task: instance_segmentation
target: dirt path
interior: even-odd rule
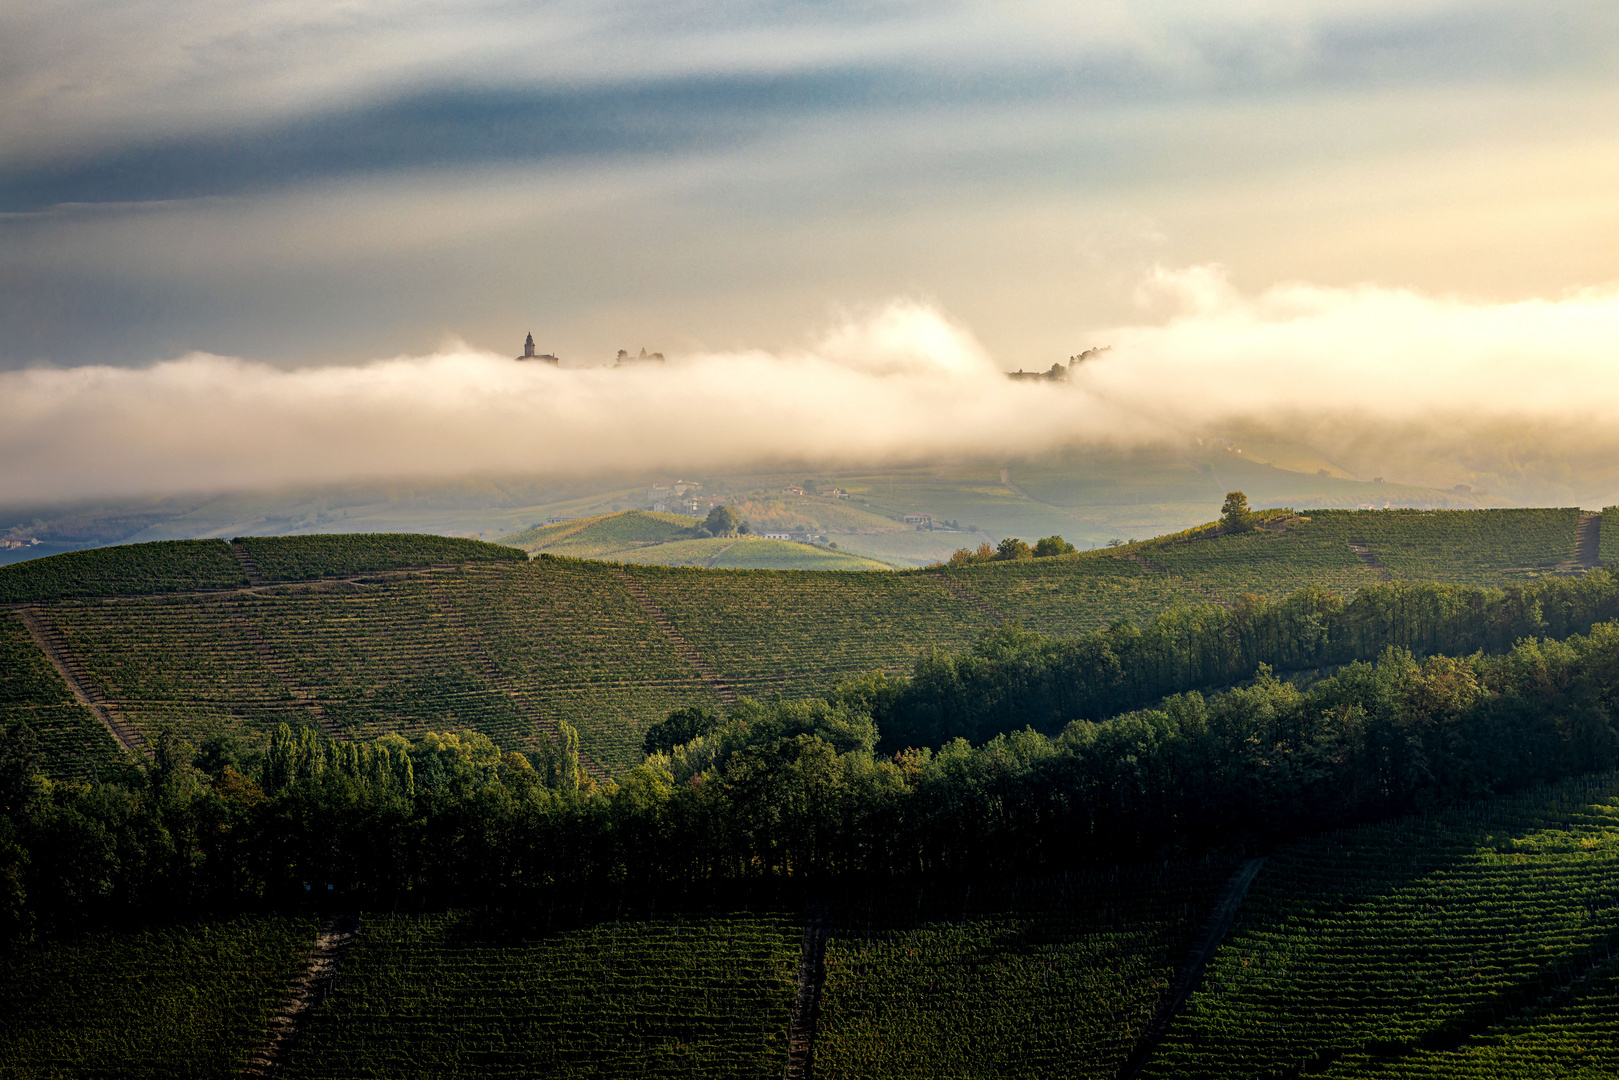
[[[1204,971],[1229,929],[1245,895],[1266,860],[1262,857],[1246,861],[1232,875],[1184,961],[1169,994],[1160,1005],[1146,1031],[1120,1075],[1121,1080],[1133,1080],[1144,1068],[1175,1017],[1200,983]]]
[[[463,617],[436,579],[429,579],[429,592],[437,608],[451,625],[468,659],[483,677],[509,698],[523,715],[556,744],[560,744],[560,731],[554,722],[542,713],[497,666],[480,639],[466,624]],[[578,753],[580,765],[598,782],[605,782],[611,778],[608,772],[580,749]]]
[[[1602,521],[1602,514],[1581,514],[1578,522],[1576,548],[1574,562],[1580,567],[1591,568],[1600,565],[1600,540]]]
[[[264,584],[265,580],[259,568],[244,545],[238,542],[231,542],[230,547],[231,553],[243,570],[251,586],[260,586]]]
[[[736,544],[734,542],[723,547],[710,558],[704,566],[710,569],[716,568],[719,559]]]
[[[975,607],[997,624],[1003,624],[1008,621],[1006,617],[967,585],[953,578],[950,574],[940,571],[934,575],[958,599]]]
[[[341,960],[360,933],[360,917],[356,914],[327,917],[320,927],[305,968],[292,982],[288,999],[280,1011],[271,1018],[265,1044],[254,1054],[244,1073],[249,1076],[276,1077],[284,1065],[286,1055],[313,1008],[331,992]]]
[[[727,707],[734,707],[738,701],[734,690],[728,686],[676,629],[672,622],[646,591],[642,584],[621,567],[615,565],[612,569],[649,618],[663,631],[679,655],[711,684]]]
[[[1372,554],[1367,544],[1362,540],[1350,539],[1348,543],[1349,548],[1363,564],[1377,572],[1382,581],[1393,581],[1394,577],[1391,572],[1387,570],[1376,556]]]
[[[38,647],[63,679],[76,701],[90,710],[123,749],[149,757],[150,751],[143,736],[122,716],[96,686],[84,666],[40,606],[24,606],[16,609]]]
[[[798,987],[791,1013],[789,1033],[789,1054],[785,1074],[786,1080],[808,1080],[812,1076],[814,1043],[820,994],[825,975],[824,954],[830,930],[830,906],[824,902],[813,902],[808,905],[798,976]]]
[[[1213,603],[1228,610],[1233,606],[1218,594],[1192,579],[1172,572],[1150,561],[1143,556],[1133,553],[1126,553],[1123,557],[1135,562],[1151,572],[1177,578],[1209,599]]]

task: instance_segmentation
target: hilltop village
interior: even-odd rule
[[[610,366],[616,369],[651,364],[665,364],[665,356],[660,352],[649,353],[643,346],[638,355],[633,355],[622,349],[618,351],[614,361]],[[523,354],[514,358],[517,362],[535,361],[553,366],[560,366],[560,358],[552,353],[537,354],[533,336],[531,332],[526,337]]]
[[[1110,350],[1111,346],[1089,348],[1069,358],[1067,364],[1055,363],[1047,371],[1025,371],[1021,369],[1005,373],[1010,380],[1022,382],[1066,382],[1074,370],[1082,364],[1099,358],[1101,354]],[[615,369],[635,367],[651,364],[663,364],[667,361],[661,352],[649,352],[643,347],[636,356],[623,349],[618,350],[614,361],[610,366]],[[537,354],[533,336],[530,331],[525,341],[523,354],[515,357],[516,362],[535,361],[556,366],[560,364],[560,358],[551,353]]]

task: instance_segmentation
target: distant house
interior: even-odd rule
[[[538,361],[555,366],[559,365],[559,358],[550,354],[535,354],[535,344],[531,331],[526,337],[523,355],[516,357],[516,361]]]
[[[780,489],[781,494],[803,496],[806,494],[804,488],[794,485],[788,485]]]
[[[931,530],[933,527],[933,520],[931,515],[918,513],[906,514],[902,519],[904,523],[912,525],[919,529],[926,529]]]
[[[794,539],[793,534],[778,532],[773,533],[766,533],[762,534],[763,538],[768,539],[790,541]]]
[[[825,494],[832,498],[839,499],[849,499],[850,495],[848,491],[838,488],[833,488],[828,491]]]

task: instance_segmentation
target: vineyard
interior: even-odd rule
[[[952,594],[935,575],[922,573],[842,574],[765,570],[718,572],[645,566],[626,568],[667,615],[677,632],[699,652],[729,686],[759,697],[778,690],[788,696],[824,692],[847,675],[871,669],[908,670],[920,650],[930,645],[963,648],[995,624],[990,617]]]
[[[779,1075],[786,1058],[786,1035],[802,935],[799,919],[769,915],[671,916],[642,921],[619,921],[527,939],[482,939],[470,914],[366,917],[359,941],[347,958],[336,991],[317,1009],[285,1072],[293,1080],[445,1076],[510,1077],[664,1077],[753,1078]]]
[[[77,703],[65,683],[35,645],[23,623],[10,613],[0,613],[0,729],[25,722],[39,743],[48,773],[57,780],[95,775],[101,767],[118,759],[119,747],[89,709]]]
[[[1573,560],[1579,511],[1572,509],[1470,511],[1311,511],[1279,533],[1264,529],[1185,542],[1150,541],[1129,550],[1153,566],[1196,583],[1230,603],[1248,592],[1274,600],[1311,584],[1344,593],[1388,578],[1496,587],[1522,583]],[[1371,562],[1356,553],[1355,546],[1362,547]]]
[[[1615,1002],[1598,994],[1619,929],[1619,776],[1603,775],[1477,805],[1324,836],[1273,856],[1255,883],[1204,981],[1146,1071],[1146,1076],[1270,1076],[1335,1064],[1359,1076],[1365,1063],[1382,1061],[1388,1075],[1403,1076],[1406,1060],[1418,1052],[1474,1045],[1474,1038],[1506,1038],[1547,1009],[1614,1010]],[[1578,980],[1594,971],[1596,984]]]
[[[233,920],[197,924],[182,929],[88,933],[74,940],[19,946],[8,953],[0,975],[0,1075],[19,1080],[60,1077],[81,1080],[188,1080],[229,1076],[243,1068],[263,1039],[270,1015],[285,1002],[291,977],[301,966],[315,933],[314,920],[243,916]]]
[[[1287,528],[1185,542],[1157,541],[1106,552],[912,572],[869,573],[702,569],[526,557],[514,549],[454,538],[383,535],[246,538],[239,543],[265,586],[250,587],[229,545],[213,541],[166,542],[76,553],[0,568],[0,591],[43,603],[38,612],[82,663],[87,681],[148,738],[163,729],[236,731],[257,745],[278,722],[315,723],[342,737],[474,727],[514,750],[531,750],[556,721],[577,727],[585,754],[616,776],[638,763],[642,733],[675,707],[720,704],[730,694],[806,696],[823,693],[848,676],[866,670],[908,671],[926,648],[965,649],[1002,621],[1066,638],[1128,619],[1141,626],[1162,610],[1236,600],[1249,591],[1275,598],[1312,583],[1347,592],[1395,576],[1516,584],[1573,554],[1573,510],[1470,512],[1318,512]],[[25,710],[61,775],[81,773],[103,736],[61,687],[29,682],[4,704],[7,717]],[[542,529],[562,543],[569,529],[607,530],[624,543],[677,528],[666,516],[625,514]],[[1356,556],[1351,540],[1382,562],[1380,570]],[[716,538],[661,545],[735,543]],[[35,656],[23,638],[11,647]]]
[[[246,537],[238,539],[267,581],[304,581],[320,578],[425,567],[437,564],[476,562],[525,561],[522,551],[477,540],[418,534],[364,534]]]
[[[1611,527],[1600,530],[1598,555],[1599,561],[1603,564],[1619,562],[1619,507],[1609,507],[1604,509],[1600,520]]]
[[[1129,559],[1083,556],[983,564],[941,571],[966,593],[982,600],[997,612],[1027,629],[1068,638],[1125,618],[1142,625],[1159,612],[1174,605],[1193,606],[1210,603],[1211,596],[1186,579],[1155,572]]]
[[[246,586],[249,581],[224,542],[216,540],[180,540],[116,546],[61,554],[0,567],[0,602],[12,602],[225,589]]]
[[[1198,863],[1129,868],[1043,881],[876,887],[849,896],[835,906],[815,1048],[815,1075],[824,1078],[1032,1078],[1065,1076],[1116,1077],[1170,987],[1179,964],[1232,868],[1225,862]]]

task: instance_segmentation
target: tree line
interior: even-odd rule
[[[1219,847],[1267,845],[1323,828],[1499,793],[1556,777],[1619,766],[1619,622],[1600,622],[1585,633],[1522,638],[1493,653],[1472,647],[1512,633],[1538,606],[1538,625],[1582,617],[1613,584],[1598,574],[1524,593],[1479,596],[1472,621],[1400,624],[1464,641],[1470,650],[1427,654],[1395,641],[1304,686],[1282,679],[1262,660],[1246,684],[1208,694],[1190,689],[1096,721],[1077,715],[1054,727],[1051,711],[1019,714],[1023,701],[1048,702],[1039,680],[1018,681],[1030,660],[1078,646],[1003,629],[968,654],[924,656],[911,680],[868,674],[811,701],[743,700],[724,716],[684,709],[654,729],[644,764],[600,788],[581,777],[574,734],[530,760],[473,731],[336,743],[312,728],[280,727],[257,753],[220,734],[197,744],[161,735],[149,766],[132,761],[89,782],[54,782],[41,775],[38,744],[21,721],[0,732],[0,920],[9,935],[70,932],[85,925],[296,905],[328,889],[377,902],[530,904],[537,895],[607,885],[651,888],[755,880],[1047,873],[1080,866],[1184,856]],[[987,737],[892,745],[882,725],[913,692],[942,707],[936,670],[977,670],[1002,672],[977,708],[1002,710]],[[1376,610],[1432,611],[1396,587]],[[1151,626],[1081,640],[1150,641]],[[956,689],[969,698],[991,682]]]

